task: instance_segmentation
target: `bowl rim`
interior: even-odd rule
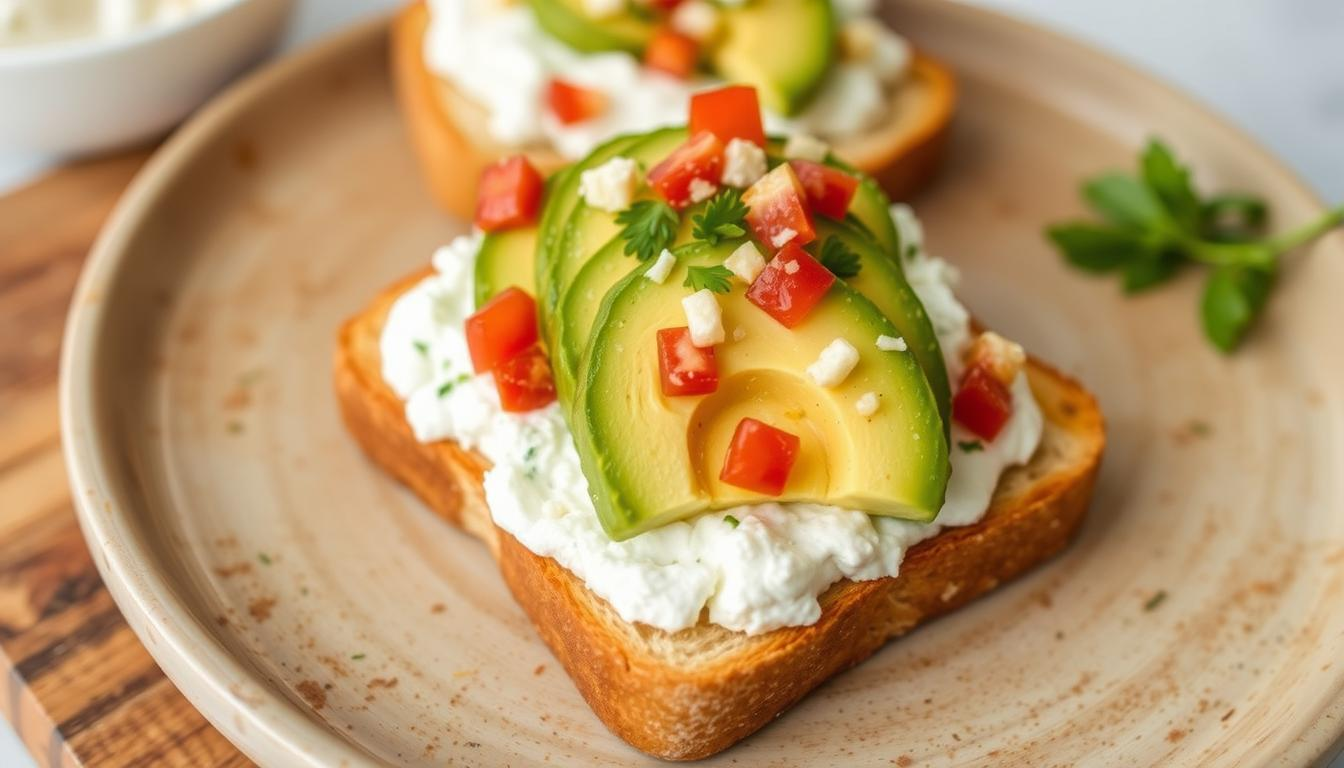
[[[58,39],[52,42],[0,46],[0,70],[25,68],[85,61],[107,55],[112,55],[137,47],[149,45],[206,24],[241,7],[261,0],[216,0],[207,6],[165,23],[150,24],[135,28],[130,33],[106,37],[92,35]]]

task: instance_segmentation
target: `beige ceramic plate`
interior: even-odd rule
[[[252,757],[269,765],[445,764],[630,764],[647,760],[607,733],[514,606],[483,547],[429,515],[413,498],[371,468],[341,429],[328,378],[336,326],[390,281],[427,263],[431,250],[464,227],[433,211],[408,154],[388,88],[383,27],[373,25],[275,67],[223,97],[160,151],[132,188],[99,243],[78,293],[67,342],[63,386],[66,443],[85,533],[116,600],[165,671],[209,719]],[[979,315],[1094,387],[1110,420],[1110,447],[1090,520],[1069,552],[1025,579],[892,645],[712,763],[825,764],[1304,764],[1330,751],[1344,717],[1344,402],[1339,287],[1344,285],[1344,242],[1338,234],[1295,260],[1254,340],[1232,361],[1215,356],[1198,336],[1194,278],[1138,300],[1067,270],[1041,239],[1041,223],[1077,213],[1076,179],[1129,161],[1149,130],[1168,136],[1211,187],[1246,185],[1265,192],[1286,224],[1315,215],[1321,207],[1291,175],[1243,136],[1172,91],[1082,47],[1025,25],[948,3],[910,3],[899,16],[900,27],[954,64],[966,86],[949,169],[918,205],[934,248],[964,268],[964,294]]]

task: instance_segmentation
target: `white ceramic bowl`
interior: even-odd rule
[[[270,50],[283,30],[293,0],[229,0],[176,21],[113,38],[78,39],[28,47],[0,48],[0,151],[82,154],[119,147],[160,134],[179,121],[220,87]]]

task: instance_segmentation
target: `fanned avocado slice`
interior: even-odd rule
[[[680,300],[690,292],[682,284],[688,267],[720,265],[735,245],[698,243],[677,248],[678,265],[661,285],[645,278],[646,263],[620,281],[606,296],[596,321],[583,379],[569,414],[600,522],[616,541],[713,509],[770,499],[719,481],[719,473],[730,438],[740,419],[750,416],[799,436],[802,447],[780,501],[811,501],[920,521],[932,520],[943,503],[949,471],[947,443],[935,396],[913,353],[877,350],[875,338],[899,332],[875,305],[839,280],[800,326],[787,329],[747,300],[741,286],[718,296],[730,340],[715,347],[720,383],[712,395],[667,398],[661,391],[656,338],[659,329],[686,325]],[[859,365],[836,387],[818,387],[804,371],[835,338],[847,339],[860,353]],[[854,404],[869,391],[879,396],[879,410],[865,417]]]
[[[538,23],[547,33],[576,50],[591,53],[606,51],[624,51],[639,55],[651,38],[655,28],[651,21],[627,11],[603,18],[596,18],[586,13],[581,0],[527,0]]]
[[[727,81],[756,86],[762,105],[785,117],[797,114],[821,85],[833,62],[836,37],[836,25],[830,0],[756,0],[723,9],[722,37],[708,55],[714,71]]]
[[[538,230],[536,226],[528,226],[488,234],[483,238],[475,265],[475,305],[478,309],[500,292],[511,286],[516,286],[531,294],[535,293],[535,268],[534,263]]]
[[[841,222],[819,217],[815,221],[818,238],[808,249],[818,255],[826,240],[835,237],[859,256],[860,269],[856,275],[844,279],[849,286],[873,302],[895,327],[899,336],[904,339],[926,374],[937,403],[945,428],[950,428],[950,387],[944,359],[933,325],[922,303],[905,278],[898,259],[891,258],[871,234],[853,222]]]

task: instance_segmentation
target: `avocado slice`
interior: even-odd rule
[[[836,25],[830,0],[756,0],[723,9],[722,36],[717,46],[710,51],[709,58],[714,71],[725,80],[755,86],[764,106],[786,117],[798,113],[816,91],[830,69],[835,55]]]
[[[946,429],[950,427],[950,384],[941,348],[931,321],[920,299],[908,283],[897,259],[890,257],[888,253],[868,231],[852,221],[843,222],[816,217],[817,240],[807,248],[815,255],[819,254],[824,241],[836,237],[859,256],[861,266],[858,274],[844,280],[848,285],[868,299],[889,319],[914,355],[924,372],[937,402],[939,412]]]
[[[655,336],[658,329],[686,325],[680,300],[689,293],[682,283],[688,267],[720,265],[735,245],[694,243],[677,249],[678,264],[666,281],[657,285],[643,276],[651,264],[642,264],[609,291],[596,320],[583,379],[569,416],[599,519],[612,539],[619,540],[705,511],[770,499],[720,482],[718,474],[732,433],[742,417],[751,416],[800,436],[802,447],[781,501],[813,501],[919,521],[931,521],[943,503],[949,471],[947,442],[934,393],[913,353],[878,351],[875,338],[899,333],[876,306],[839,280],[802,325],[789,330],[748,301],[740,286],[718,297],[731,340],[739,327],[745,335],[716,347],[720,387],[710,396],[667,398],[661,392]],[[813,384],[804,371],[836,337],[848,339],[859,351],[860,363],[840,385],[826,388]],[[882,406],[871,416],[861,416],[853,404],[867,391],[878,394]]]
[[[540,26],[549,34],[574,49],[582,52],[625,51],[638,55],[644,48],[654,33],[654,26],[649,19],[642,18],[628,11],[600,19],[589,15],[583,7],[581,0],[528,0],[528,4]]]
[[[475,285],[475,306],[479,308],[500,292],[511,286],[516,286],[531,294],[535,293],[534,263],[538,229],[534,225],[487,234],[483,239],[477,256],[474,273]]]

